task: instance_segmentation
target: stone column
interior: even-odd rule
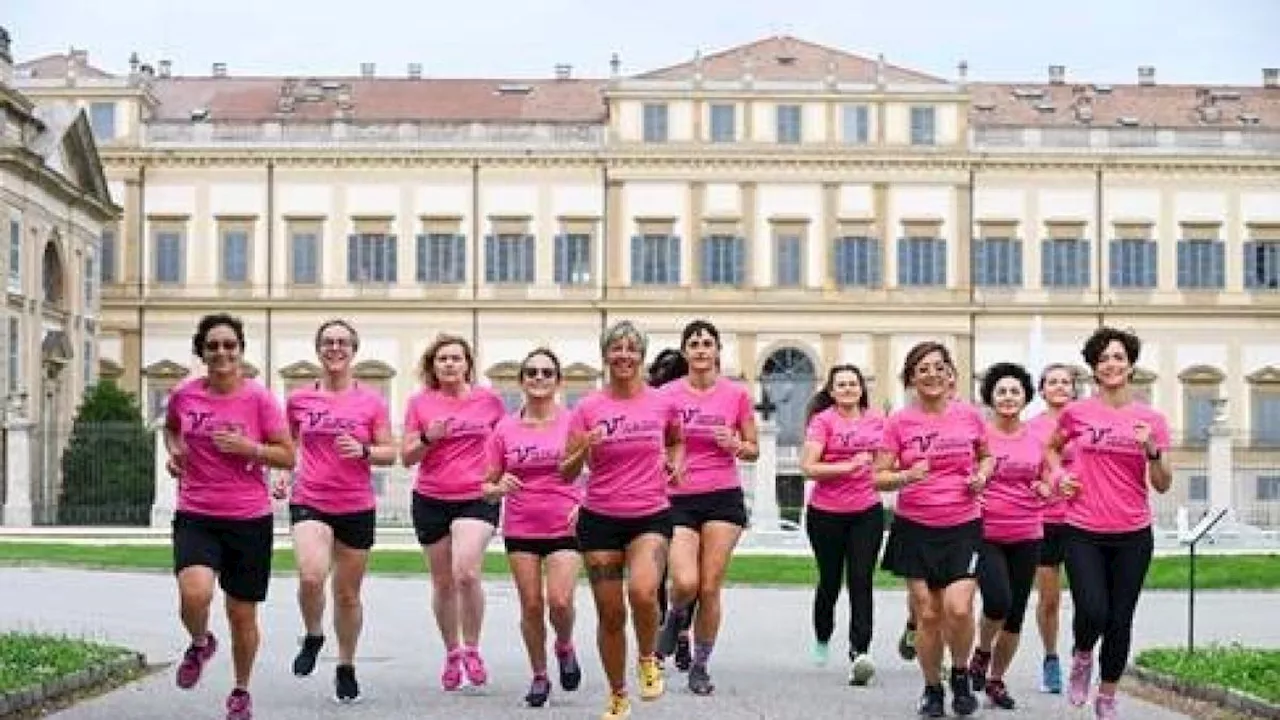
[[[1221,397],[1214,400],[1214,418],[1208,430],[1209,436],[1207,458],[1209,483],[1208,492],[1208,504],[1210,508],[1223,507],[1228,508],[1228,513],[1224,520],[1231,522],[1236,520],[1235,493],[1235,485],[1232,444],[1232,432],[1227,420],[1226,399]]]
[[[159,424],[155,429],[155,465],[154,469],[155,485],[155,491],[151,516],[151,526],[157,528],[164,528],[169,526],[173,518],[176,503],[177,481],[169,473],[166,466],[169,456],[165,442],[163,424]]]
[[[33,525],[33,513],[31,495],[32,472],[31,437],[36,424],[25,416],[25,410],[19,401],[10,405],[6,426],[7,434],[5,459],[6,467],[5,502],[3,508],[3,524],[8,527],[29,527]]]
[[[750,521],[752,532],[777,532],[780,528],[780,511],[777,499],[777,443],[778,427],[772,420],[766,420],[759,423],[758,432],[759,456],[755,464],[755,470]]]

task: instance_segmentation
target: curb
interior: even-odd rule
[[[129,652],[108,661],[90,666],[72,674],[51,679],[41,684],[18,689],[0,695],[0,717],[30,709],[118,677],[135,673],[146,668],[146,657],[140,653]]]
[[[1164,673],[1132,665],[1127,669],[1126,674],[1139,681],[1164,690],[1175,692],[1181,695],[1213,704],[1228,710],[1268,720],[1280,720],[1280,705],[1272,703],[1247,693],[1213,684],[1203,684],[1186,680]]]

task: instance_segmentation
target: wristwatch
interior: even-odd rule
[[[368,460],[371,456],[371,449],[370,445],[366,444],[362,444],[362,458]]]
[[[1150,461],[1159,461],[1162,455],[1162,451],[1158,447],[1153,451],[1146,451],[1146,458]]]

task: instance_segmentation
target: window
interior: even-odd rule
[[[95,315],[98,305],[98,295],[99,272],[95,252],[91,246],[85,254],[83,277],[83,284],[82,314],[89,316]]]
[[[736,138],[736,109],[734,105],[728,104],[712,104],[710,108],[710,140],[714,143],[724,143],[733,142]]]
[[[570,232],[565,234],[557,235],[555,239],[554,282],[563,285],[590,285],[592,276],[592,263],[591,256],[592,234],[588,232]]]
[[[664,103],[645,103],[642,110],[643,134],[643,142],[666,142],[668,138],[668,106]]]
[[[1091,242],[1084,238],[1085,224],[1081,221],[1067,223],[1052,223],[1047,226],[1047,239],[1042,241],[1041,264],[1041,277],[1043,288],[1087,288],[1091,283]]]
[[[1243,243],[1243,267],[1245,288],[1251,290],[1280,290],[1280,224],[1249,224],[1249,239]]]
[[[534,282],[536,258],[535,238],[531,233],[489,235],[485,239],[485,281],[491,283],[514,283],[529,284]]]
[[[1214,420],[1215,412],[1215,400],[1219,397],[1221,384],[1225,379],[1225,374],[1213,367],[1202,365],[1195,365],[1184,370],[1177,376],[1183,387],[1183,445],[1191,447],[1198,447],[1206,445],[1208,441],[1208,432]]]
[[[392,285],[397,281],[397,236],[386,232],[359,232],[348,237],[347,261],[349,282]]]
[[[250,235],[248,226],[238,226],[222,227],[220,233],[220,266],[222,282],[229,284],[243,284],[249,282],[250,246]]]
[[[1016,238],[1016,223],[982,223],[980,227],[980,239],[975,240],[972,246],[971,268],[973,285],[981,287],[1020,287],[1023,283],[1023,252],[1022,241]]]
[[[8,345],[7,369],[8,373],[8,392],[12,394],[22,389],[22,350],[25,346],[22,340],[21,318],[11,315],[8,319],[7,335]]]
[[[83,365],[82,364],[83,382],[84,387],[88,388],[94,384],[96,379],[95,375],[96,365],[96,361],[94,355],[94,343],[92,339],[83,341],[82,357]]]
[[[1113,289],[1150,289],[1157,287],[1158,269],[1157,245],[1151,238],[1151,225],[1147,223],[1116,223],[1115,228],[1115,237],[1110,244],[1110,284]]]
[[[1257,500],[1264,501],[1280,501],[1280,475],[1259,475],[1257,478]]]
[[[946,241],[940,237],[941,224],[933,221],[906,221],[904,225],[904,237],[899,239],[897,251],[898,267],[898,284],[902,287],[940,287],[946,285],[947,249]]]
[[[776,130],[777,142],[785,144],[796,144],[801,142],[802,136],[802,108],[798,105],[779,105],[776,109]]]
[[[1136,400],[1148,405],[1152,404],[1154,399],[1153,392],[1157,376],[1151,371],[1141,367],[1134,367],[1131,379],[1131,396]]]
[[[802,224],[794,225],[775,225],[773,232],[774,248],[774,283],[776,287],[785,288],[799,287],[803,284],[805,262],[804,239],[807,228]]]
[[[574,407],[579,401],[597,388],[600,374],[597,370],[583,363],[573,363],[563,369],[563,381],[561,395],[561,401],[568,408]]]
[[[1187,500],[1191,502],[1206,502],[1209,500],[1208,493],[1208,477],[1205,475],[1193,475],[1188,478],[1187,485]]]
[[[418,283],[433,284],[460,284],[465,281],[466,267],[466,237],[454,230],[446,232],[430,232],[418,235],[416,239],[416,279]]]
[[[1254,445],[1273,447],[1280,446],[1280,369],[1273,367],[1266,367],[1246,377],[1250,384],[1250,412],[1251,440]]]
[[[910,112],[910,137],[911,145],[922,146],[936,144],[936,111],[934,107],[911,107]]]
[[[143,369],[142,374],[146,380],[147,396],[147,404],[146,409],[148,422],[152,422],[163,419],[166,411],[169,394],[189,373],[189,369],[173,361],[165,359],[157,362]]]
[[[290,282],[295,285],[319,285],[321,278],[321,227],[319,222],[291,225],[289,229],[290,261]]]
[[[109,141],[116,138],[116,104],[111,102],[96,102],[90,104],[89,118],[91,130],[96,140],[101,141]]]
[[[1179,289],[1225,289],[1225,244],[1219,241],[1219,228],[1218,224],[1184,223],[1182,227],[1182,236],[1177,245],[1177,285]]]
[[[869,114],[868,107],[864,105],[843,105],[842,110],[842,143],[853,145],[863,145],[869,143],[870,131]]]
[[[680,283],[681,273],[681,239],[667,231],[645,232],[642,228],[642,234],[631,238],[631,282],[635,285],[676,285]]]
[[[9,228],[9,258],[8,291],[15,294],[21,294],[23,290],[22,275],[22,249],[23,245],[22,238],[23,226],[21,216],[14,215],[10,217]]]
[[[100,237],[99,254],[100,279],[102,283],[115,283],[117,279],[116,263],[117,259],[117,228],[112,227],[104,229]]]
[[[740,286],[744,284],[746,259],[745,240],[740,236],[728,234],[712,234],[702,239],[701,278],[703,284],[709,286]]]
[[[843,287],[879,288],[882,284],[882,257],[880,241],[876,238],[860,235],[837,237],[834,242],[834,255],[833,278],[836,286]],[[869,224],[862,232],[870,232]]]
[[[156,284],[179,284],[185,281],[185,242],[184,233],[179,227],[165,227],[156,229],[154,233],[154,248],[153,279]]]

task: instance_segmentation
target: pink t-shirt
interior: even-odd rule
[[[1054,492],[1049,498],[1042,499],[1043,507],[1043,522],[1047,525],[1057,525],[1065,523],[1067,508],[1067,503],[1060,493],[1055,483]],[[1026,423],[1027,429],[1038,437],[1043,444],[1047,446],[1051,435],[1057,426],[1057,417],[1047,412],[1042,412]],[[1074,455],[1073,447],[1069,445],[1062,450],[1062,462],[1065,469],[1070,470]]]
[[[806,442],[816,442],[822,445],[821,463],[845,463],[863,452],[871,456],[882,446],[885,418],[871,409],[857,418],[846,418],[833,406],[813,416],[807,425]],[[880,503],[880,496],[874,486],[872,464],[867,464],[844,476],[830,477],[815,481],[809,501],[810,506],[829,512],[846,513],[862,512]]]
[[[721,376],[712,387],[705,391],[695,389],[683,378],[667,384],[658,391],[676,405],[680,413],[686,441],[686,475],[682,485],[669,488],[670,495],[691,495],[741,487],[741,482],[736,459],[731,452],[720,447],[715,440],[715,429],[721,427],[740,432],[745,423],[754,415],[750,393],[740,384]]]
[[[372,444],[377,431],[389,427],[388,407],[381,394],[358,384],[343,391],[335,392],[315,387],[299,389],[290,395],[286,404],[286,414],[291,432],[298,441],[300,460],[291,495],[291,502],[309,506],[327,514],[348,514],[370,511],[376,505],[370,462],[365,458],[343,458],[338,451],[337,438],[346,433],[365,445]]]
[[[1076,455],[1071,468],[1080,486],[1079,493],[1068,501],[1067,524],[1086,530],[1104,533],[1132,532],[1150,526],[1152,515],[1148,499],[1147,462],[1144,450],[1135,438],[1135,423],[1144,422],[1150,426],[1152,441],[1163,452],[1168,450],[1170,443],[1169,430],[1165,416],[1143,403],[1135,401],[1119,408],[1111,407],[1095,396],[1069,404],[1060,415],[1058,428],[1066,441],[1074,443]]]
[[[985,441],[985,421],[970,403],[951,401],[943,412],[935,415],[924,412],[916,405],[911,405],[894,412],[886,421],[881,448],[896,455],[900,469],[908,469],[919,460],[927,458],[930,470],[923,480],[910,484],[899,491],[895,513],[913,522],[932,527],[955,527],[978,519],[981,511],[976,496],[969,488],[969,482],[977,468],[977,447]]]
[[[1012,434],[1007,434],[992,426],[987,431],[988,448],[995,461],[994,470],[984,489],[982,513],[984,538],[997,543],[1025,542],[1043,538],[1043,501],[1035,489],[1043,475],[1045,442],[1027,425]]]
[[[603,390],[594,392],[580,401],[573,411],[571,428],[578,432],[587,432],[598,426],[604,429],[604,438],[590,451],[584,507],[598,514],[622,518],[642,517],[660,512],[668,507],[668,476],[665,470],[666,447],[665,438],[668,428],[680,428],[680,414],[677,406],[655,389],[645,387],[638,395],[625,399],[616,399]]]
[[[255,380],[245,379],[238,391],[225,395],[211,393],[205,381],[192,381],[175,388],[169,399],[167,409],[167,426],[178,428],[186,453],[178,486],[178,511],[227,519],[253,519],[272,514],[272,506],[267,479],[267,466],[252,458],[220,452],[214,444],[213,436],[216,431],[234,429],[253,441],[265,442],[268,436],[287,431],[287,426],[280,404],[268,390]]]
[[[473,385],[466,394],[459,397],[448,395],[432,389],[423,389],[411,397],[406,409],[404,432],[416,436],[437,420],[444,421],[447,433],[429,446],[419,463],[414,491],[422,496],[445,501],[473,500],[481,497],[486,461],[486,444],[494,426],[506,413],[500,397],[488,388]]]
[[[505,536],[520,538],[556,538],[574,535],[574,529],[569,523],[570,515],[582,499],[582,491],[577,484],[564,480],[559,473],[559,466],[568,437],[571,416],[568,410],[559,407],[554,422],[539,426],[526,422],[516,414],[506,416],[499,422],[488,441],[488,470],[511,474],[521,482],[521,487],[505,496],[501,531]]]

